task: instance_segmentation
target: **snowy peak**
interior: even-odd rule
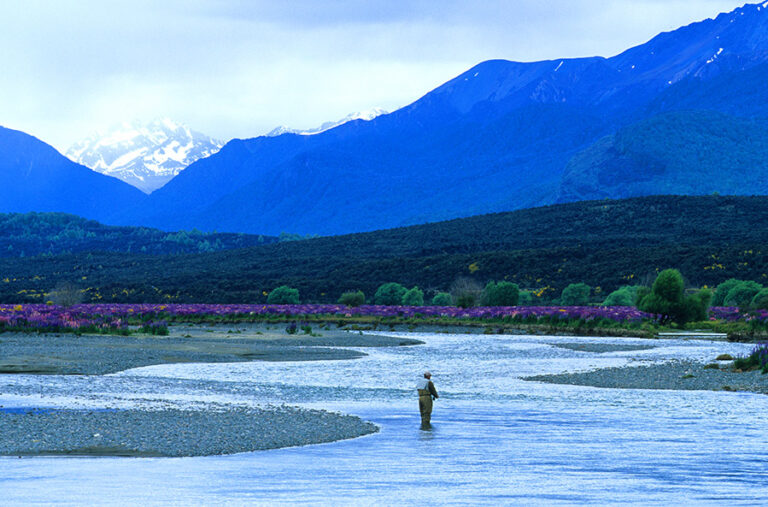
[[[192,130],[188,127],[163,117],[145,124],[137,121],[122,123],[72,145],[66,153],[67,157],[98,172],[118,178],[138,188],[148,194],[161,187],[185,168],[197,160],[214,154],[223,146],[222,142]]]
[[[619,70],[634,76],[642,76],[646,73],[666,74],[667,83],[671,84],[688,76],[710,76],[718,71],[712,69],[717,66],[720,70],[741,70],[768,61],[768,1],[757,4],[749,4],[713,18],[691,24],[674,31],[662,33],[645,44],[629,50],[611,59]]]
[[[374,108],[369,110],[352,113],[339,120],[326,122],[318,127],[304,130],[300,129],[295,129],[284,126],[277,127],[266,134],[267,137],[275,137],[283,134],[314,135],[331,129],[351,121],[358,120],[370,121],[379,116],[388,114],[388,111],[380,108]]]
[[[464,115],[478,107],[507,107],[511,109],[527,104],[566,104],[579,107],[623,108],[649,101],[657,94],[682,81],[713,79],[720,75],[747,70],[768,63],[768,1],[744,6],[709,19],[693,23],[673,31],[661,33],[647,42],[611,57],[570,58],[535,62],[516,62],[504,60],[491,60],[483,62],[441,86],[406,108],[413,113],[421,107],[434,108],[439,103],[442,108]]]

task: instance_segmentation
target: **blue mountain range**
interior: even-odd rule
[[[105,220],[142,200],[144,194],[133,187],[115,178],[102,175],[69,160],[49,145],[25,133],[0,127],[0,212],[62,211],[99,220]]]
[[[118,201],[118,211],[109,215],[81,213],[113,224],[144,225],[170,230],[193,229],[263,233],[335,234],[379,229],[575,200],[657,194],[768,194],[768,146],[765,141],[768,107],[768,5],[750,4],[734,11],[666,33],[611,58],[594,57],[525,63],[496,60],[483,62],[398,111],[367,121],[353,121],[312,137],[292,134],[231,141],[216,154],[193,164],[152,195]]]

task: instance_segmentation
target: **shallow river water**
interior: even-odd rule
[[[266,503],[355,504],[645,504],[763,504],[768,496],[768,396],[731,392],[624,390],[545,384],[520,380],[521,376],[680,359],[710,361],[720,353],[744,353],[750,346],[720,342],[557,337],[452,335],[417,335],[426,345],[363,350],[370,355],[359,360],[278,363],[184,364],[147,367],[101,377],[45,377],[0,375],[0,405],[103,407],[289,404],[352,413],[381,426],[379,434],[330,444],[203,458],[0,458],[0,504],[60,503],[83,504],[253,504]],[[441,398],[435,402],[432,431],[421,431],[414,385],[423,370],[430,369]],[[553,345],[573,342],[654,345],[652,350],[599,353],[570,351]]]

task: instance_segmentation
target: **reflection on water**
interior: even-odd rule
[[[98,500],[109,503],[243,504],[269,502],[356,504],[421,503],[660,503],[760,504],[768,493],[768,436],[763,421],[768,409],[768,397],[746,393],[618,390],[524,382],[519,376],[688,358],[710,361],[720,353],[739,354],[751,347],[737,344],[671,340],[578,339],[588,343],[657,344],[655,349],[606,353],[574,351],[551,345],[575,342],[575,338],[441,335],[424,335],[425,346],[364,350],[371,355],[356,361],[277,363],[191,364],[148,367],[103,377],[56,377],[0,376],[0,406],[55,405],[100,407],[284,403],[354,413],[381,426],[381,433],[354,440],[313,446],[208,458],[153,459],[73,458],[0,459],[0,486],[8,503],[62,501],[79,504]],[[420,372],[430,369],[441,397],[435,402],[432,431],[421,431],[418,403],[412,388]]]

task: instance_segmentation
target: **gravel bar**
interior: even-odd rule
[[[672,361],[667,363],[602,369],[586,372],[530,376],[522,380],[561,384],[579,385],[606,388],[674,390],[712,390],[745,391],[768,394],[768,376],[757,371],[743,372],[734,371],[731,362],[706,364],[692,361]]]
[[[553,346],[564,349],[581,352],[600,353],[606,353],[632,351],[637,351],[650,350],[658,347],[654,345],[643,345],[621,344],[589,343],[554,343]]]
[[[0,334],[0,374],[25,374],[102,375],[150,365],[176,363],[217,363],[222,362],[348,360],[366,356],[364,352],[343,347],[382,347],[422,344],[417,340],[325,330],[314,336],[288,335],[282,330],[273,330],[251,326],[172,326],[170,336],[129,336],[17,333]]]
[[[80,456],[179,457],[221,455],[329,442],[357,437],[377,432],[377,426],[354,416],[294,407],[279,406],[264,408],[238,408],[222,411],[163,410],[159,411],[125,410],[0,409],[0,456],[42,456],[55,455]]]

